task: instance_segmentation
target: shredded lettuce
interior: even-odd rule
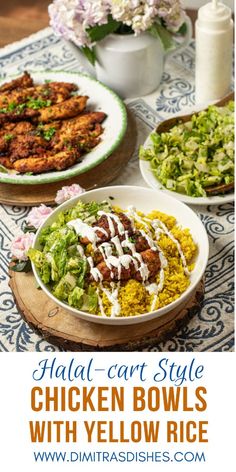
[[[152,133],[151,137],[152,141],[152,146],[146,149],[143,147],[140,148],[140,158],[149,161],[152,171],[155,176],[167,189],[195,197],[206,196],[205,188],[221,184],[228,184],[234,181],[234,102],[230,101],[225,107],[209,106],[208,109],[192,116],[191,121],[184,123],[180,122],[168,131],[160,134]]]
[[[74,207],[58,214],[56,220],[49,226],[41,230],[39,240],[41,246],[40,250],[34,249],[30,249],[28,253],[30,260],[34,263],[43,282],[58,299],[66,302],[70,305],[83,310],[95,313],[97,308],[98,298],[95,288],[90,285],[86,276],[88,273],[88,264],[86,258],[81,255],[78,249],[79,237],[73,229],[67,225],[68,221],[79,218],[89,224],[96,222],[98,210],[111,211],[112,207],[108,201],[83,203],[80,200]]]

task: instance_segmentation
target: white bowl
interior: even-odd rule
[[[183,228],[189,228],[192,236],[198,247],[198,252],[194,269],[191,273],[190,278],[190,284],[186,291],[176,300],[162,308],[144,314],[128,317],[120,317],[114,318],[97,316],[74,308],[54,297],[42,281],[33,263],[32,265],[34,274],[38,283],[44,292],[58,305],[64,309],[86,321],[110,325],[125,325],[134,324],[147,321],[162,316],[182,303],[190,296],[203,276],[208,261],[209,247],[208,239],[206,231],[198,216],[187,206],[181,202],[159,191],[135,186],[111,186],[90,191],[73,198],[56,208],[37,231],[34,248],[40,249],[39,238],[42,229],[52,224],[60,212],[68,209],[74,206],[79,199],[87,203],[92,200],[99,201],[107,200],[125,210],[129,205],[133,205],[139,210],[147,213],[153,210],[158,210],[175,217],[179,225]],[[114,200],[108,198],[113,196]]]

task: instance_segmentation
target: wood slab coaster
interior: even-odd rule
[[[85,321],[56,305],[43,291],[36,288],[36,282],[32,272],[26,273],[14,272],[10,270],[10,280],[9,284],[14,296],[16,304],[24,320],[40,335],[44,337],[47,341],[57,345],[64,350],[73,351],[132,351],[154,345],[168,338],[171,338],[174,334],[183,324],[188,322],[198,311],[203,300],[204,294],[204,281],[202,280],[197,287],[196,291],[190,296],[188,300],[172,311],[156,319],[134,325],[116,326],[103,325]]]
[[[88,171],[82,174],[69,179],[59,181],[59,182],[36,185],[23,185],[0,183],[0,203],[11,205],[24,206],[31,206],[38,205],[42,203],[46,204],[55,205],[55,200],[56,192],[63,187],[62,186],[77,183],[87,190],[91,190],[100,187],[105,186],[117,177],[120,172],[128,162],[132,156],[135,150],[137,139],[137,130],[135,118],[131,111],[127,109],[128,121],[126,133],[122,141],[116,150],[106,159],[102,163]]]

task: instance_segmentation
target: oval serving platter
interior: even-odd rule
[[[31,185],[35,185],[54,182],[71,178],[84,173],[93,168],[109,157],[121,142],[125,134],[127,126],[127,115],[125,106],[121,99],[110,89],[98,81],[86,75],[78,73],[54,71],[52,72],[37,72],[29,71],[34,81],[39,84],[44,83],[45,80],[75,83],[79,88],[79,94],[89,96],[88,107],[96,110],[105,112],[108,116],[103,123],[104,130],[101,141],[95,148],[84,156],[82,161],[63,171],[52,171],[34,175],[29,175],[0,172],[0,182],[10,184]]]

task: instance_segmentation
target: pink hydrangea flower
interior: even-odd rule
[[[53,211],[51,207],[47,207],[46,205],[42,204],[38,207],[36,207],[32,208],[28,215],[27,219],[27,223],[36,228],[40,228],[39,227],[52,212]]]
[[[62,187],[62,189],[57,192],[56,196],[55,201],[57,204],[61,204],[70,199],[76,196],[83,194],[85,191],[80,185],[76,184],[72,184],[71,186],[66,186]]]
[[[23,234],[16,237],[13,241],[11,245],[11,250],[12,256],[20,261],[26,261],[28,258],[27,253],[28,251],[32,246],[34,242],[35,234],[31,232],[30,232]]]

